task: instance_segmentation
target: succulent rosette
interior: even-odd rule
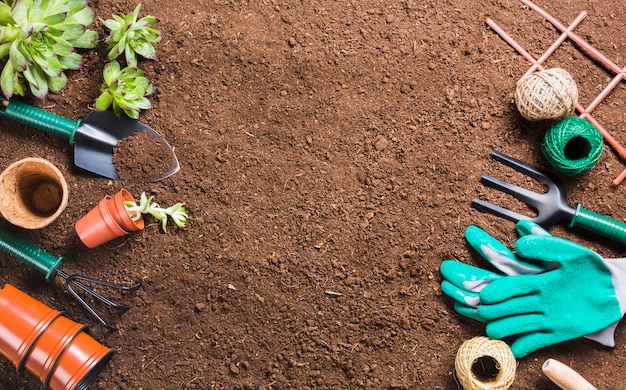
[[[112,61],[116,59],[122,54],[124,54],[127,66],[137,67],[137,55],[150,59],[155,59],[155,49],[153,44],[162,40],[161,32],[151,27],[158,22],[155,17],[148,15],[138,20],[139,13],[141,9],[141,3],[139,3],[132,12],[127,15],[114,15],[113,19],[109,19],[104,22],[105,25],[110,31],[106,41],[110,50],[108,54],[108,59]]]
[[[76,48],[94,48],[98,40],[98,34],[88,28],[92,23],[94,15],[84,0],[5,0],[0,3],[0,58],[9,56],[0,74],[0,83],[4,96],[9,98],[15,94],[24,96],[27,83],[33,95],[41,99],[45,98],[49,91],[57,92],[66,85],[67,79],[64,70],[78,70],[84,62]]]
[[[125,114],[134,119],[138,119],[140,110],[151,108],[151,104],[147,97],[153,92],[153,88],[151,84],[145,76],[143,71],[129,66],[122,69],[117,61],[113,61],[105,66],[103,73],[104,81],[100,88],[101,95],[97,99],[95,104],[96,110],[103,111],[112,106],[114,112],[119,116]]]

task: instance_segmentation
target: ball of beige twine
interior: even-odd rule
[[[518,110],[523,117],[532,121],[551,119],[561,119],[573,114],[578,98],[578,89],[574,80],[570,74],[565,70],[561,68],[554,68],[536,72],[525,77],[518,83],[515,93],[515,102]]]
[[[478,336],[464,342],[459,349],[455,361],[456,376],[461,386],[466,390],[508,390],[514,381],[517,366],[516,361],[508,345],[503,341],[481,336]],[[482,378],[474,372],[479,370],[475,366],[481,364],[481,358],[489,358],[493,360],[497,373],[492,377],[486,378]]]

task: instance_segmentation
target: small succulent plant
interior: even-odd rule
[[[121,116],[124,114],[134,119],[138,119],[140,110],[151,108],[151,104],[147,97],[153,92],[153,88],[148,79],[144,76],[144,72],[138,69],[129,66],[122,69],[120,65],[117,61],[113,61],[105,66],[103,73],[104,81],[101,85],[100,90],[101,94],[97,99],[95,105],[96,109],[100,111],[107,110],[111,105],[116,115]]]
[[[45,98],[49,91],[57,92],[66,85],[67,79],[64,71],[78,69],[84,64],[80,54],[76,52],[75,48],[94,48],[98,41],[98,33],[87,28],[93,23],[93,13],[84,0],[1,0],[0,5],[0,58],[9,57],[0,75],[0,83],[4,96],[8,98],[14,95],[24,95],[27,83],[33,95],[41,99]]]
[[[143,214],[149,214],[161,222],[162,230],[166,231],[168,220],[171,219],[177,227],[181,228],[185,227],[188,216],[186,208],[183,203],[179,202],[168,208],[161,208],[157,203],[153,201],[154,196],[148,197],[146,193],[142,192],[139,203],[132,201],[123,202],[131,218],[135,221],[139,220]]]
[[[148,15],[138,20],[139,13],[141,9],[141,2],[135,8],[133,12],[127,15],[122,14],[118,15],[114,15],[112,19],[105,20],[104,24],[110,31],[106,41],[109,50],[108,59],[112,61],[117,59],[122,54],[126,55],[125,56],[127,66],[137,67],[137,55],[149,59],[155,59],[155,50],[153,44],[162,40],[161,32],[151,27],[157,23],[156,17]]]

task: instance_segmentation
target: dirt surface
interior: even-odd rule
[[[50,225],[38,231],[14,231],[52,254],[65,256],[63,270],[126,284],[143,283],[137,293],[112,295],[132,308],[114,319],[119,331],[112,334],[101,327],[75,302],[57,277],[52,283],[7,255],[0,255],[0,282],[12,284],[77,321],[92,324],[91,335],[117,352],[93,387],[99,389],[326,389],[357,388],[456,389],[453,369],[456,352],[463,341],[484,333],[484,326],[454,313],[451,300],[441,293],[439,266],[446,258],[482,265],[481,260],[467,245],[462,234],[467,226],[476,223],[510,246],[516,239],[514,224],[471,209],[470,199],[478,196],[511,208],[520,206],[478,183],[483,172],[521,183],[524,179],[493,161],[489,154],[494,149],[549,170],[539,146],[547,123],[529,123],[519,116],[512,100],[515,84],[530,65],[484,22],[490,16],[537,59],[559,37],[559,31],[517,0],[337,1],[153,1],[145,1],[142,13],[156,16],[165,39],[157,45],[157,59],[139,64],[154,85],[153,108],[142,113],[139,119],[162,134],[175,149],[181,168],[175,175],[157,183],[109,181],[73,167],[71,146],[64,140],[0,118],[1,167],[26,157],[46,157],[63,171],[71,192],[67,209]],[[163,206],[184,201],[191,212],[188,228],[163,231],[148,216],[145,229],[90,250],[77,239],[73,224],[107,194],[111,195],[124,187],[136,196],[146,190]],[[620,325],[616,332],[617,347],[608,349],[583,338],[546,348],[520,360],[513,389],[558,389],[541,374],[541,364],[550,356],[572,366],[602,390],[622,388],[626,361],[626,330]],[[567,26],[583,10],[589,14],[574,31],[619,66],[626,66],[625,8],[620,2],[583,0],[536,1]],[[625,184],[611,183],[626,167],[626,162],[607,144],[599,163],[590,172],[564,179],[569,203],[579,202],[595,212],[623,221]],[[68,87],[42,101],[27,97],[26,101],[70,119],[85,117],[93,108],[106,59],[105,43],[85,53],[85,68],[68,74]],[[614,76],[567,40],[546,63],[546,67],[565,67],[577,81],[583,106],[589,105]],[[623,81],[592,113],[621,144],[626,144],[626,94]],[[623,257],[623,246],[589,234],[556,226],[550,232],[579,242],[607,257]],[[0,388],[38,389],[38,379],[0,359]],[[131,11],[136,4],[130,1],[89,1],[99,19]],[[105,33],[100,19],[93,27]]]
[[[148,136],[148,132],[138,132],[119,140],[117,145],[113,150],[112,162],[120,179],[125,182],[154,182],[170,176],[177,171],[175,151],[167,143],[165,139],[159,139],[160,135],[152,133],[152,137]]]

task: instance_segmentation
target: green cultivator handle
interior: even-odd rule
[[[74,121],[51,113],[31,105],[14,100],[0,99],[0,115],[21,123],[60,137],[68,139],[70,144],[74,144],[74,136],[81,123],[81,120]]]
[[[580,203],[576,205],[575,213],[571,220],[569,227],[578,227],[586,230],[617,241],[621,243],[626,243],[626,224],[583,208]]]
[[[45,275],[47,282],[51,281],[64,257],[55,257],[25,240],[11,235],[2,228],[0,228],[0,249],[10,255],[16,258],[37,271]]]
[[[543,171],[497,151],[493,151],[492,155],[495,160],[547,186],[547,192],[540,193],[509,183],[488,175],[483,175],[480,182],[485,185],[501,191],[523,202],[536,211],[537,215],[533,217],[493,204],[481,199],[472,200],[472,206],[482,211],[517,222],[527,220],[537,224],[547,229],[558,222],[565,223],[569,227],[578,227],[626,245],[626,224],[583,208],[579,202],[574,208],[568,204],[563,183],[559,180],[552,173]]]

